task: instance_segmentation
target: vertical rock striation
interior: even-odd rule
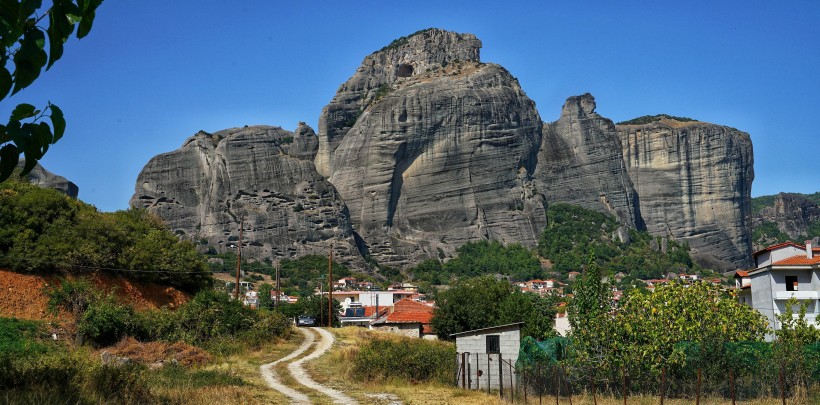
[[[249,257],[277,259],[312,253],[325,253],[330,241],[339,241],[334,246],[338,254],[350,260],[360,259],[345,207],[332,185],[316,172],[312,162],[318,146],[318,139],[312,129],[301,123],[294,133],[276,127],[262,126],[228,129],[211,134],[202,131],[187,139],[180,149],[153,157],[139,175],[131,206],[145,208],[161,217],[177,233],[196,241],[200,241],[223,250],[237,243],[240,219],[244,218],[243,248]]]
[[[563,107],[559,120],[545,126],[540,150],[538,154],[538,164],[536,172],[537,183],[550,202],[564,202],[607,213],[619,219],[621,223],[631,227],[643,228],[636,194],[621,155],[622,145],[612,121],[595,113],[596,104],[594,97],[588,93],[568,98]]]
[[[479,42],[473,35],[427,29],[367,57],[354,76],[343,85],[320,119],[320,144],[316,162],[327,173],[348,206],[354,228],[367,243],[367,253],[381,262],[402,267],[420,258],[452,254],[456,247],[469,240],[488,239],[534,246],[544,223],[544,203],[532,180],[541,127],[541,121],[533,103],[522,91],[516,79],[500,66],[480,63],[478,57]]]
[[[623,159],[640,201],[640,212],[647,229],[652,234],[670,237],[687,242],[704,264],[721,269],[730,269],[749,266],[751,254],[750,223],[752,181],[754,177],[752,144],[748,134],[728,127],[694,121],[684,122],[667,118],[644,125],[616,125],[623,147]],[[718,259],[713,262],[706,255]]]

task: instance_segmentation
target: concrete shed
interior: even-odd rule
[[[523,322],[515,323],[457,333],[450,336],[456,338],[456,346],[458,366],[458,373],[456,380],[458,386],[471,389],[507,389],[513,386],[517,385],[515,367],[519,352],[521,339],[521,329]]]

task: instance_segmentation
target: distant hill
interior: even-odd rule
[[[756,197],[752,199],[752,241],[755,250],[774,244],[789,240],[800,242],[809,239],[820,240],[820,192],[811,194],[785,193]]]

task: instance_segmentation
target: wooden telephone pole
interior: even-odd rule
[[[332,289],[333,291],[332,282],[333,278],[332,273],[332,265],[333,245],[331,241],[330,248],[328,266],[329,293],[328,314],[328,328],[332,328],[332,312],[333,314],[332,303],[333,300],[332,295]]]
[[[241,250],[243,226],[244,222],[244,218],[242,216],[240,219],[240,223],[239,238],[237,246],[237,262],[236,275],[235,298],[237,300],[239,300],[240,288],[241,258]]]
[[[275,301],[274,308],[278,308],[279,306],[279,301],[281,293],[280,286],[280,275],[279,271],[280,271],[279,267],[277,265],[276,272],[276,297]]]

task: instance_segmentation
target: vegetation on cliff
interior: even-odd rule
[[[681,117],[673,116],[666,114],[659,114],[657,115],[648,115],[635,118],[630,120],[619,122],[615,125],[644,125],[660,121],[663,119],[668,119],[677,121],[682,122],[694,122],[698,120],[685,117]]]
[[[605,214],[566,204],[551,204],[547,211],[548,223],[541,236],[538,246],[539,254],[553,263],[552,270],[562,276],[571,271],[580,271],[586,265],[591,254],[597,265],[601,266],[604,275],[622,273],[628,277],[640,279],[660,278],[671,272],[677,273],[704,272],[690,258],[688,245],[652,236],[645,231],[628,230],[630,239],[629,243],[622,242],[617,236],[619,224],[614,218]]]

